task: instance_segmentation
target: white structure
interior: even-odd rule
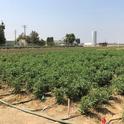
[[[64,42],[64,40],[56,40],[54,41],[56,46],[66,46]]]
[[[28,44],[26,40],[22,39],[21,40],[20,39],[18,43],[20,47],[24,47],[28,46]]]
[[[87,47],[90,47],[94,45],[90,42],[82,44]]]
[[[93,31],[92,34],[92,38],[93,46],[96,46],[97,44],[97,31]]]

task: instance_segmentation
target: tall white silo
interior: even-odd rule
[[[92,34],[92,38],[93,46],[96,46],[97,44],[97,31],[93,31]]]

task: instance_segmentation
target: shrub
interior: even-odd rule
[[[119,67],[115,70],[115,74],[118,76],[124,74],[124,67]]]
[[[94,104],[94,108],[98,106],[103,104],[104,103],[108,102],[108,101],[111,96],[111,90],[109,90],[106,88],[99,88],[91,90],[90,95],[92,97]]]
[[[93,103],[94,104],[92,99],[91,96],[85,96],[83,97],[82,98],[80,104],[80,110],[78,110],[82,113],[80,114],[85,114],[89,112],[89,110],[93,107]]]
[[[16,93],[20,93],[22,88],[22,86],[21,81],[20,83],[18,79],[17,79],[15,80],[12,82],[11,81],[13,88],[14,86],[14,92]]]
[[[54,90],[54,94],[58,104],[64,104],[66,100],[65,95],[65,89],[61,88],[55,88]]]
[[[107,92],[109,91],[105,88],[102,88],[98,89],[93,89],[89,94],[89,95],[82,97],[80,104],[80,112],[83,114],[85,114],[90,111],[91,108],[97,108],[100,104],[100,106],[108,101],[111,95],[111,92]]]
[[[49,87],[47,83],[45,83],[41,80],[40,82],[40,80],[38,81],[34,84],[33,91],[34,95],[38,98],[42,100],[44,97],[46,92],[47,93],[49,91]]]
[[[91,85],[92,84],[87,81],[83,79],[79,78],[76,79],[72,81],[74,82],[70,83],[72,82],[68,83],[68,86],[66,92],[67,97],[74,101],[77,101],[81,99],[81,97],[87,95],[89,90],[90,90]]]
[[[122,94],[120,95],[124,94],[124,75],[122,75],[118,76],[118,77],[113,79],[112,81],[112,85],[113,89],[117,94]]]
[[[94,82],[95,82],[99,85],[97,86],[103,87],[109,85],[110,85],[110,83],[112,79],[112,73],[110,71],[104,70],[103,71],[99,70],[98,71],[96,74],[95,79],[94,77]]]

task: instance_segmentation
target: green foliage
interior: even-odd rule
[[[37,81],[34,85],[33,90],[34,95],[35,94],[37,98],[42,99],[45,95],[45,93],[49,91],[49,86],[45,83],[41,81]]]
[[[45,42],[42,38],[40,41],[39,34],[35,31],[33,31],[29,34],[31,35],[26,35],[23,33],[20,35],[19,36],[17,39],[18,43],[20,40],[25,40],[28,44],[33,45],[45,46],[46,43]]]
[[[102,71],[103,70],[99,70],[96,72],[95,79],[94,81],[101,87],[103,87],[107,85],[110,85],[110,81],[112,80],[112,73],[109,71],[104,70]]]
[[[124,75],[122,75],[118,76],[118,77],[113,79],[112,81],[113,87],[113,91],[114,89],[115,93],[123,95],[122,94],[124,95]]]
[[[66,34],[65,38],[65,42],[67,46],[72,45],[73,45],[73,44],[75,40],[76,39],[74,34],[72,33],[70,34]]]
[[[45,42],[42,38],[39,43],[39,45],[44,46],[46,45],[46,40]]]
[[[93,102],[91,97],[89,96],[85,96],[83,97],[82,98],[80,104],[80,110],[81,114],[85,114],[88,113],[93,106]]]
[[[51,93],[56,99],[59,104],[67,103],[67,98],[71,99],[71,101],[76,102],[81,101],[80,105],[80,109],[81,113],[85,113],[89,111],[94,108],[96,108],[101,105],[108,101],[112,94],[124,94],[124,50],[101,49],[103,50],[91,48],[89,49],[86,48],[82,49],[78,48],[70,49],[64,49],[60,51],[56,50],[57,51],[47,51],[43,53],[42,51],[36,51],[30,50],[32,51],[10,52],[0,52],[0,81],[5,82],[10,86],[14,88],[16,93],[18,93],[22,91],[29,92],[33,93],[37,98],[44,99],[47,93]]]
[[[96,107],[103,105],[101,104],[105,103],[110,99],[111,95],[111,91],[109,91],[105,88],[99,88],[95,89],[92,89],[90,93],[86,96],[82,97],[80,104],[80,111],[83,115],[84,114],[90,111],[90,109],[94,108],[98,108]]]
[[[67,99],[65,97],[65,89],[61,88],[55,88],[54,90],[54,94],[56,98],[58,104],[64,104]]]
[[[115,70],[116,76],[123,75],[124,73],[124,67],[119,67]]]
[[[82,96],[88,95],[87,94],[89,90],[91,85],[90,84],[90,83],[85,80],[80,79],[76,78],[78,79],[74,79],[72,82],[68,83],[68,87],[65,87],[68,89],[66,91],[67,97],[74,101],[80,100]]]
[[[47,45],[50,46],[54,46],[55,45],[54,42],[54,38],[52,37],[48,37],[47,40]]]
[[[16,93],[20,93],[22,88],[21,81],[20,83],[18,79],[14,80],[12,83],[11,81],[13,88],[14,86],[14,92]]]
[[[4,45],[6,41],[4,30],[5,30],[5,26],[3,22],[0,24],[0,45]]]
[[[39,44],[40,42],[39,34],[35,31],[33,31],[31,32],[29,38],[30,36],[30,43],[35,44]]]
[[[92,90],[91,89],[90,96],[92,97],[94,105],[94,108],[100,105],[102,105],[102,104],[107,102],[111,96],[111,92],[110,88],[109,90],[106,88],[97,88]]]

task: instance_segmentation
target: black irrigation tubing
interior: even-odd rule
[[[0,99],[0,103],[1,103],[7,106],[18,110],[26,113],[31,114],[38,117],[44,118],[51,121],[60,123],[61,124],[71,124],[71,123],[61,120],[50,117],[46,115],[42,115],[44,114],[40,115],[38,114],[30,111],[28,110],[23,109],[21,108],[8,103],[9,102],[6,102]]]
[[[51,105],[43,108],[43,111],[45,111],[55,106],[57,103],[55,103]]]
[[[80,113],[79,115],[75,115],[65,118],[61,119],[64,120],[71,120],[69,119],[75,118],[81,116]]]
[[[35,109],[30,110],[34,112],[40,111],[44,111],[43,112],[49,109],[50,109],[56,105],[58,103],[56,103],[52,104],[51,106],[48,106],[43,108]]]
[[[27,103],[32,101],[36,99],[31,99],[27,100],[18,102],[12,103],[12,105],[17,105]]]
[[[34,112],[43,111],[43,108],[38,108],[40,109],[30,109],[30,111]]]
[[[105,124],[111,124],[112,122],[122,120],[122,118],[115,118],[117,119],[112,119],[108,122]]]
[[[0,97],[4,97],[9,96],[15,94],[13,93],[9,93],[7,94],[0,94]]]

